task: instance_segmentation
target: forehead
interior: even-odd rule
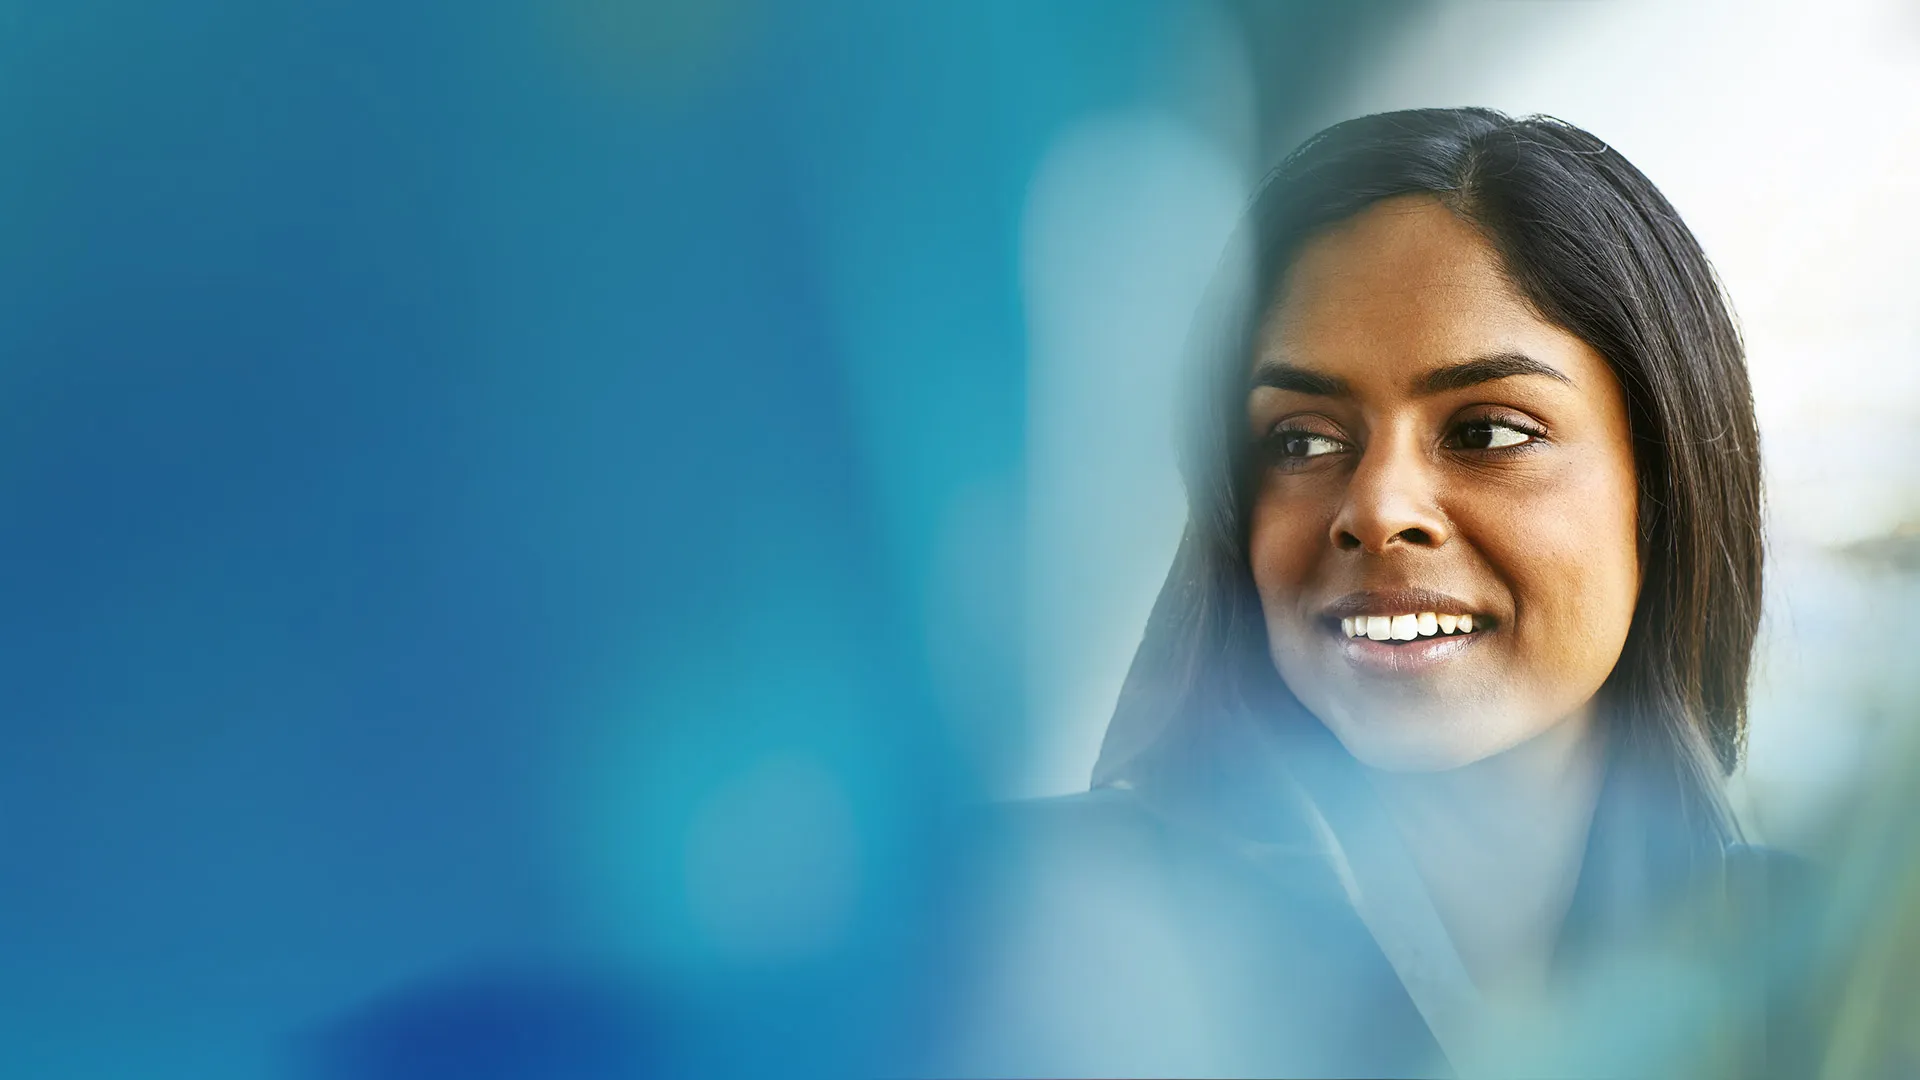
[[[1320,234],[1305,245],[1288,270],[1259,336],[1259,356],[1348,378],[1380,377],[1403,383],[1433,367],[1487,352],[1512,351],[1537,356],[1575,378],[1605,363],[1583,341],[1540,318],[1504,276],[1492,246],[1472,227],[1431,196],[1403,196],[1383,201]]]

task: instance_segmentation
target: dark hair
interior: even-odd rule
[[[1542,317],[1588,342],[1607,360],[1626,392],[1638,479],[1643,586],[1621,657],[1600,695],[1615,751],[1640,764],[1703,838],[1724,843],[1738,837],[1721,785],[1743,750],[1750,655],[1760,614],[1762,551],[1758,440],[1741,341],[1714,272],[1693,235],[1655,186],[1617,151],[1580,128],[1544,116],[1514,119],[1489,109],[1416,109],[1364,117],[1328,127],[1298,148],[1262,185],[1210,290],[1188,345],[1199,377],[1181,462],[1191,520],[1124,685],[1093,779],[1097,785],[1138,778],[1179,760],[1223,715],[1272,710],[1274,698],[1300,710],[1273,670],[1247,557],[1252,468],[1242,417],[1255,332],[1297,250],[1318,232],[1392,196],[1429,193],[1479,230],[1499,253],[1506,276]]]

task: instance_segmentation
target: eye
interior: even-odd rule
[[[1527,444],[1539,437],[1539,433],[1519,425],[1492,419],[1478,419],[1464,422],[1456,427],[1447,441],[1456,448],[1470,450],[1496,450],[1517,447]]]
[[[1271,433],[1265,441],[1270,455],[1281,465],[1296,464],[1345,450],[1347,446],[1342,440],[1319,432],[1295,428],[1278,428]]]
[[[1308,458],[1336,452],[1342,448],[1338,441],[1325,436],[1301,432],[1284,432],[1280,434],[1283,456],[1297,458]]]

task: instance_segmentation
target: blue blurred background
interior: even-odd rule
[[[1902,288],[1919,238],[1900,216],[1920,169],[1915,25],[1867,0],[1775,28],[1715,8],[1681,16],[1632,5],[1211,2],[909,4],[686,0],[380,4],[0,2],[0,724],[0,1076],[37,1078],[847,1073],[908,1050],[939,993],[913,976],[938,949],[950,812],[977,799],[1084,787],[1102,724],[1181,525],[1166,403],[1189,310],[1248,191],[1292,141],[1340,116],[1421,103],[1554,111],[1615,141],[1670,192],[1721,264],[1748,323],[1776,517],[1777,578],[1744,809],[1776,837],[1819,836],[1845,784],[1910,713],[1911,683],[1887,634],[1915,590],[1920,383],[1905,375],[1920,332]],[[1813,447],[1880,455],[1836,474]]]
[[[494,1019],[518,1014],[579,1060],[535,1069],[842,1070],[874,1039],[911,1039],[908,968],[939,896],[932,860],[946,808],[991,791],[1028,756],[1025,563],[1028,372],[1020,228],[1033,171],[1063,129],[1105,109],[1205,108],[1211,90],[1180,57],[1193,25],[1220,38],[1248,19],[1275,31],[1261,125],[1339,74],[1384,17],[1369,7],[1239,12],[1169,3],[931,5],[585,0],[498,4],[36,3],[0,2],[0,530],[0,684],[6,691],[0,785],[0,1076],[497,1075],[511,1066]]]

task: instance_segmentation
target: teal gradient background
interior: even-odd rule
[[[1087,115],[1179,101],[1185,84],[1170,57],[1196,12],[1248,40],[1257,109],[1237,148],[1251,169],[1407,6],[648,3],[440,4],[112,3],[0,4],[0,716],[0,1075],[26,1077],[470,1076],[843,1071],[913,1040],[916,957],[934,948],[946,810],[986,791],[1027,752],[1023,587],[1028,373],[1019,227],[1031,175],[1052,140]],[[501,1015],[536,1016],[525,1063],[497,1050]],[[396,1046],[441,1064],[391,1072]]]

